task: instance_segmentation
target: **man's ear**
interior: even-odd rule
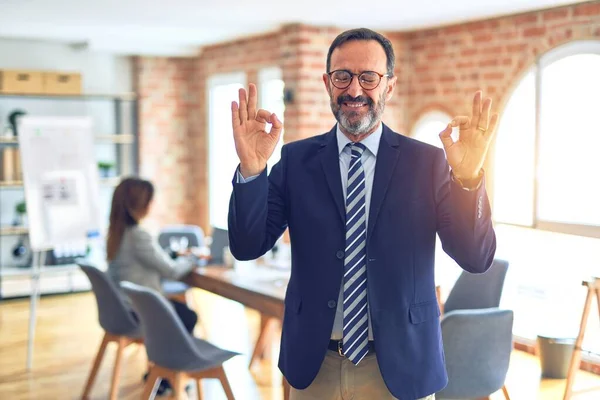
[[[387,79],[386,92],[386,102],[390,100],[392,97],[396,85],[397,79],[396,75],[392,77]]]

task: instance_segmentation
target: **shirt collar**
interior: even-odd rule
[[[360,141],[376,158],[378,153],[379,144],[382,134],[383,128],[383,124],[380,122],[376,130],[371,134],[362,140]],[[348,143],[351,143],[351,140],[346,137],[342,132],[340,128],[338,123],[336,126],[336,135],[338,147],[339,154],[341,154]]]

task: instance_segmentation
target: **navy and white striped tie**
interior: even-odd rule
[[[364,145],[360,143],[349,144],[352,153],[348,174],[346,201],[346,242],[344,268],[343,291],[343,351],[345,356],[351,360],[354,364],[358,364],[368,352],[368,322],[367,299],[366,248],[366,195],[365,176],[361,160],[361,156],[365,149]]]

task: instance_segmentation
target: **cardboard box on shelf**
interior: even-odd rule
[[[56,72],[44,72],[43,79],[44,83],[43,85],[45,94],[56,95],[78,95],[82,93],[82,78],[80,73]]]
[[[0,93],[9,94],[40,94],[44,92],[43,87],[43,73],[40,71],[16,70],[0,70]]]

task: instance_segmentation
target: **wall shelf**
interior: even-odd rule
[[[136,137],[132,134],[101,134],[93,136],[96,142],[104,142],[116,144],[130,144],[134,143]],[[18,139],[14,137],[0,137],[0,146],[19,146]]]
[[[27,227],[17,226],[2,226],[4,227],[0,227],[0,236],[17,235],[28,234],[29,230]]]
[[[120,182],[122,178],[118,176],[113,177],[103,177],[99,179],[99,184],[103,186],[117,186],[119,182]],[[11,188],[18,189],[23,188],[23,181],[19,180],[17,181],[0,181],[0,188],[7,188],[5,189]]]
[[[19,181],[0,181],[0,188],[19,188],[23,187],[23,181],[17,180]]]
[[[30,267],[3,267],[0,271],[0,276],[5,277],[31,277],[33,274],[33,269]],[[59,273],[70,272],[78,269],[78,264],[63,264],[65,265],[48,266],[44,266],[40,269],[39,273],[49,273],[47,272]]]
[[[18,142],[17,138],[11,137],[0,137],[0,148],[3,147],[14,147],[18,146]]]
[[[23,109],[28,115],[87,116],[92,118],[96,130],[92,136],[96,161],[113,164],[109,177],[102,177],[102,171],[98,170],[103,219],[108,217],[106,207],[110,207],[110,198],[114,189],[121,181],[123,176],[134,176],[138,174],[139,163],[138,144],[138,96],[134,93],[89,93],[76,95],[22,94],[0,93],[0,109],[5,113],[14,109]],[[29,295],[31,290],[31,269],[16,265],[23,261],[14,261],[11,252],[20,239],[28,243],[29,228],[22,226],[11,226],[16,206],[23,198],[24,184],[21,171],[16,167],[0,176],[0,262],[0,300],[9,298]],[[78,288],[89,288],[89,281],[76,265],[42,267],[41,293],[66,293]],[[20,147],[18,138],[13,136],[0,136],[0,153]]]
[[[100,178],[99,183],[103,186],[109,186],[116,187],[121,181],[122,177],[117,176],[115,177]]]
[[[107,100],[111,100],[132,101],[137,99],[137,95],[134,93],[122,93],[118,94],[100,93],[96,93],[73,95],[63,95],[41,94],[22,94],[0,93],[0,98],[14,98],[37,99],[64,100],[80,100],[84,101]]]
[[[102,135],[95,135],[95,142],[107,142],[117,144],[130,144],[134,143],[135,137],[133,134],[106,134]]]

